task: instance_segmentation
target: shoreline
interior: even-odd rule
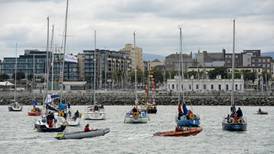
[[[206,94],[201,95],[195,94],[197,95],[187,95],[186,100],[187,105],[205,106],[230,106],[230,95],[204,95]],[[133,105],[135,98],[133,93],[127,92],[129,93],[100,93],[96,94],[96,99],[98,104],[109,105]],[[257,96],[235,95],[235,105],[240,106],[274,106],[274,97],[270,96]],[[66,93],[63,98],[72,105],[87,105],[91,104],[92,100],[92,94],[85,94],[81,93],[77,94],[73,93]],[[178,95],[162,94],[158,94],[155,99],[156,105],[178,105]],[[19,93],[17,99],[17,101],[23,105],[31,105],[31,100],[36,97],[40,105],[43,98],[43,94]],[[0,105],[9,105],[12,101],[14,97],[11,93],[0,93]],[[138,94],[139,102],[144,101],[144,94]],[[143,104],[142,102],[138,104]]]

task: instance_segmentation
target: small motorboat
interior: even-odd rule
[[[41,109],[37,107],[35,108],[33,108],[29,113],[28,111],[28,116],[40,116],[41,114]]]
[[[269,113],[265,111],[262,111],[259,107],[259,111],[258,109],[257,114],[265,115]]]
[[[184,128],[173,130],[175,131],[168,131],[158,132],[152,135],[155,136],[163,136],[178,137],[182,136],[184,137],[188,136],[192,136],[196,135],[202,131],[203,129],[200,127],[182,127]]]
[[[30,112],[28,112],[28,116],[40,116],[41,115],[41,111],[33,111],[35,112],[32,111]]]
[[[23,108],[18,102],[15,102],[11,104],[8,108],[9,111],[12,112],[18,112],[22,111],[22,107]]]
[[[135,112],[131,111],[127,112],[124,119],[124,123],[147,123],[149,121],[149,117],[146,110],[139,110],[141,111],[137,111]]]
[[[60,132],[64,131],[66,127],[65,120],[63,117],[59,117],[59,116],[55,119],[57,119],[57,124],[56,122],[55,126],[51,127],[48,125],[46,117],[43,116],[41,119],[37,120],[35,124],[34,125],[35,129],[39,132]]]
[[[225,118],[222,123],[222,126],[223,130],[234,131],[246,131],[247,129],[247,125],[246,120],[242,119],[244,118],[240,118],[237,120],[235,120],[232,118],[227,119]]]
[[[76,139],[91,138],[99,136],[103,136],[111,131],[110,130],[109,128],[108,128],[104,128],[106,129],[98,129],[92,130],[88,132],[80,131],[75,132],[63,133],[58,133],[55,137],[55,138],[60,140],[65,139]]]
[[[104,108],[101,104],[101,106],[97,105],[92,106],[88,107],[87,111],[84,114],[84,119],[87,120],[105,120],[106,118],[106,116]]]
[[[268,113],[269,112],[261,111],[259,112],[258,110],[257,114],[263,115],[267,115]]]

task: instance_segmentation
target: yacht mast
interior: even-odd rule
[[[54,51],[53,47],[54,39],[54,25],[52,25],[52,32],[50,48],[52,53],[51,56],[52,60],[51,58],[51,73],[52,71],[51,78],[51,92],[53,92],[53,88],[54,82],[53,84],[54,78]]]
[[[63,88],[64,76],[64,69],[65,61],[66,47],[67,31],[67,26],[68,14],[68,10],[69,0],[67,0],[66,7],[65,23],[64,35],[64,39],[63,52],[63,62],[61,72],[61,97],[60,95],[62,101],[63,94],[63,90],[64,86]]]
[[[48,91],[49,75],[49,60],[48,62],[49,58],[49,17],[47,17],[47,37],[46,52],[46,84],[45,88],[46,88],[45,96],[47,97]]]
[[[14,78],[15,82],[14,80],[15,86],[15,88],[14,91],[15,89],[14,94],[14,102],[16,102],[17,92],[17,88],[16,84],[17,78],[17,53],[18,45],[16,42],[16,50],[15,63],[15,67],[14,71],[15,69]]]
[[[96,29],[94,32],[94,54],[93,59],[94,65],[93,80],[93,102],[95,106],[96,103],[96,97],[95,93],[96,87]]]
[[[134,59],[135,63],[134,61],[135,67],[134,69],[136,70],[134,70],[135,72],[134,71],[135,75],[135,104],[137,105],[138,104],[137,91],[137,70],[136,55],[136,41],[135,36],[136,38],[136,32],[133,33],[134,38],[133,42],[134,40],[134,47],[133,45],[134,51]]]
[[[178,58],[180,58],[179,62],[180,60],[179,65],[180,70],[179,73],[181,70],[181,74],[179,78],[179,87],[180,91],[179,100],[180,102],[180,99],[182,99],[183,103],[184,101],[184,93],[183,88],[181,84],[182,80],[184,80],[184,64],[183,60],[182,47],[182,27],[180,24],[179,28],[180,34],[180,50],[179,48],[180,52],[180,57]],[[181,98],[181,94],[182,94],[182,98]]]
[[[231,99],[231,105],[234,106],[235,106],[234,101],[234,74],[235,60],[235,18],[233,21],[233,47],[232,62],[232,84]]]

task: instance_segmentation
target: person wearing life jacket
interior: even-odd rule
[[[178,105],[178,119],[179,121],[182,115],[183,115],[182,102],[180,101]]]
[[[84,132],[90,132],[92,130],[89,126],[89,124],[87,124],[84,129]]]
[[[54,123],[55,118],[53,112],[49,112],[49,113],[46,118],[47,118],[47,122],[49,127],[52,128]]]

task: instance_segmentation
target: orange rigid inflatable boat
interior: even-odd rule
[[[41,114],[41,112],[37,111],[33,111],[35,112],[32,111],[30,112],[28,112],[28,116],[40,116]]]
[[[203,129],[200,127],[183,127],[185,128],[178,130],[180,129],[173,130],[175,131],[170,131],[158,132],[153,135],[156,136],[170,136],[177,137],[184,136],[184,137],[188,136],[192,136],[196,135],[202,131]]]

